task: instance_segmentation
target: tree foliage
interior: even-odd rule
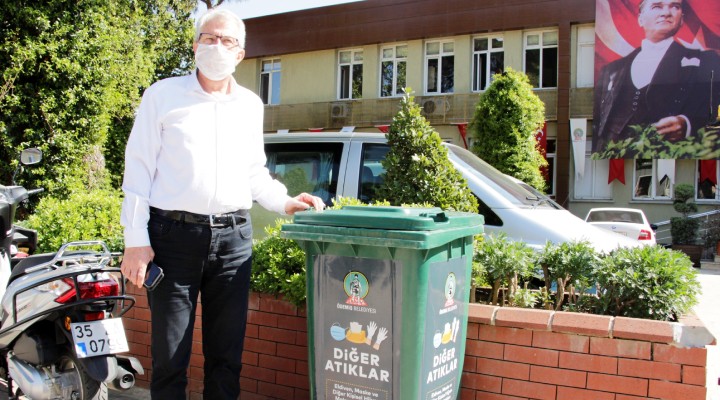
[[[544,104],[533,91],[527,76],[508,67],[504,73],[495,75],[492,83],[480,97],[470,128],[474,141],[472,151],[484,160],[502,172],[521,180],[540,190],[544,190],[546,185],[540,169],[548,164],[538,149],[535,134],[544,124]]]
[[[469,189],[464,178],[449,161],[447,148],[443,146],[439,134],[433,130],[429,123],[421,114],[420,106],[416,104],[408,89],[401,101],[401,108],[394,118],[387,137],[390,149],[382,163],[386,170],[383,183],[378,189],[376,197],[382,199],[391,199],[394,205],[409,204],[430,204],[448,210],[477,212],[477,200]]]
[[[53,0],[40,2],[0,2],[0,72],[0,157],[5,160],[16,160],[18,152],[25,147],[39,147],[44,153],[44,162],[23,175],[25,186],[42,186],[53,196],[61,197],[106,181],[108,175],[104,173],[103,155],[107,156],[111,176],[120,176],[125,142],[142,90],[158,78],[174,74],[189,66],[192,25],[190,14],[197,4],[189,1],[158,0],[148,1],[95,1],[71,2]],[[16,165],[16,161],[0,165],[0,178],[6,183]]]

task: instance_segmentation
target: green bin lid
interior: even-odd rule
[[[477,214],[456,212],[446,212],[437,207],[429,208],[418,208],[387,206],[345,206],[340,210],[326,210],[322,212],[310,211],[303,211],[294,215],[294,224],[309,225],[391,230],[418,231],[426,231],[482,225],[483,217]]]

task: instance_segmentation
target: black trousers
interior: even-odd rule
[[[193,332],[198,295],[200,292],[202,305],[202,346],[204,357],[204,398],[236,400],[239,395],[239,379],[247,315],[252,253],[252,229],[249,218],[243,223],[220,228],[182,222],[151,214],[148,228],[151,244],[155,253],[155,262],[164,270],[165,276],[155,290],[148,293],[151,316],[152,337],[151,342],[152,364],[151,397],[157,400],[186,399],[187,372],[193,345]]]

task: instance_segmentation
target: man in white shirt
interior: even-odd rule
[[[623,140],[633,136],[632,125],[646,126],[652,123],[660,135],[670,142],[675,142],[694,134],[714,119],[720,92],[720,78],[720,62],[717,53],[686,48],[673,39],[683,23],[683,0],[643,0],[639,7],[638,23],[645,30],[645,38],[640,47],[628,55],[604,67],[595,87],[593,146],[593,152],[602,151],[609,142]]]
[[[197,296],[201,293],[204,365],[204,399],[237,399],[247,312],[251,265],[252,231],[248,212],[254,199],[267,209],[289,214],[312,207],[321,211],[324,205],[321,199],[306,193],[290,198],[282,184],[272,179],[265,167],[263,140],[263,104],[255,94],[237,84],[232,76],[236,66],[244,58],[245,30],[243,22],[229,10],[213,10],[199,19],[193,45],[197,68],[191,75],[161,80],[145,90],[127,146],[123,188],[125,195],[120,218],[125,230],[125,250],[121,270],[131,282],[141,287],[145,279],[147,265],[152,260],[164,270],[164,278],[148,295],[152,316],[152,371],[151,394],[153,399],[185,399]]]

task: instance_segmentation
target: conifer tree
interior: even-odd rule
[[[492,83],[480,97],[470,129],[474,142],[472,149],[474,153],[500,171],[523,181],[540,190],[544,190],[546,185],[540,169],[548,164],[537,147],[536,133],[542,126],[545,120],[544,104],[534,92],[527,76],[508,67],[504,73],[495,75]]]
[[[439,134],[433,130],[429,123],[421,114],[421,109],[407,88],[406,94],[401,101],[401,109],[394,118],[387,136],[390,149],[382,164],[386,170],[383,183],[379,189],[377,197],[391,200],[393,205],[412,204],[430,204],[446,210],[477,212],[477,200],[469,189],[466,181],[460,172],[456,170],[449,160],[447,148],[443,146]]]

